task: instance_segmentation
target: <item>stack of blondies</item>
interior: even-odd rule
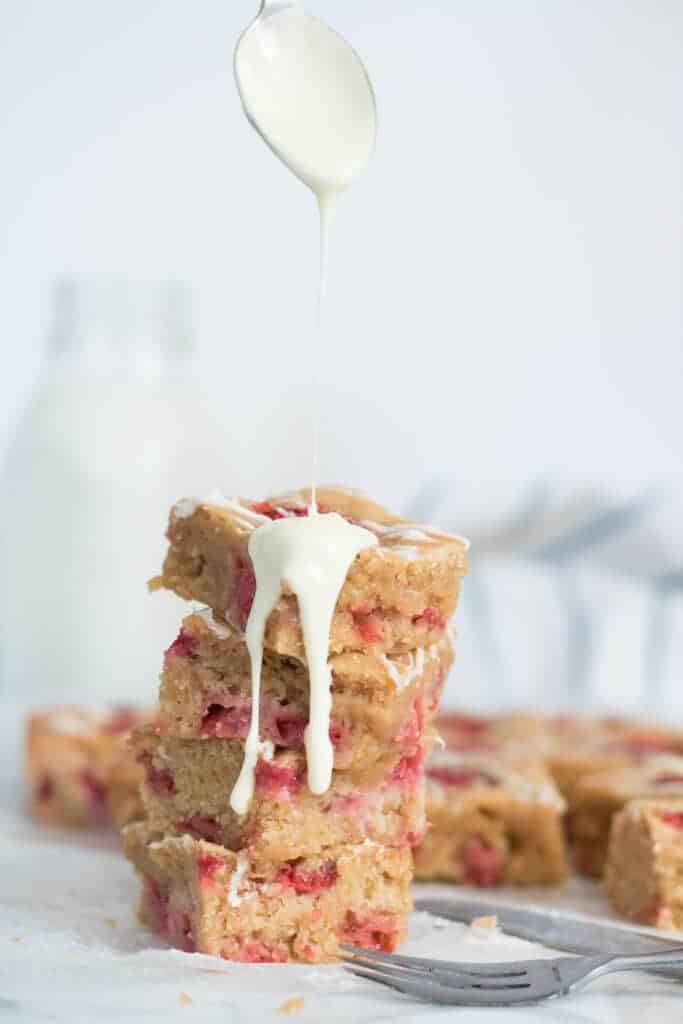
[[[123,829],[124,849],[142,877],[142,911],[150,926],[177,946],[242,961],[326,961],[336,958],[340,942],[386,950],[394,949],[403,936],[410,902],[413,850],[426,829],[424,759],[434,740],[433,720],[453,653],[447,622],[454,611],[466,565],[465,541],[397,518],[356,492],[337,489],[318,492],[319,513],[334,511],[374,533],[379,542],[356,555],[340,592],[330,632],[329,661],[332,674],[331,740],[334,748],[334,770],[329,791],[317,796],[308,789],[304,733],[308,721],[309,685],[297,600],[285,585],[266,626],[260,705],[260,751],[253,795],[245,815],[231,809],[231,793],[240,772],[252,710],[250,660],[243,633],[256,589],[248,544],[253,531],[270,520],[308,514],[309,493],[298,492],[261,502],[232,499],[182,500],[170,512],[169,547],[161,577],[152,582],[204,607],[189,614],[165,656],[161,682],[159,723],[134,730],[131,744],[143,769],[144,820]]]

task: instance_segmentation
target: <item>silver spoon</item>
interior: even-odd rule
[[[375,143],[377,119],[374,93],[364,65],[355,50],[336,32],[319,19],[307,14],[297,0],[262,0],[258,14],[238,40],[234,57],[234,70],[238,90],[247,118],[272,151],[307,185],[320,197],[342,191],[355,180],[368,163]]]

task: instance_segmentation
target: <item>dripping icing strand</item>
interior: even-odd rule
[[[259,739],[259,711],[263,642],[267,619],[280,597],[282,584],[286,583],[297,598],[309,675],[310,697],[309,722],[304,734],[309,788],[313,794],[323,794],[330,786],[333,762],[333,750],[329,735],[331,700],[331,674],[328,662],[329,635],[336,602],[350,566],[359,552],[378,543],[376,536],[363,528],[349,523],[335,512],[299,518],[270,520],[252,532],[249,542],[249,553],[254,569],[256,591],[246,626],[246,639],[251,662],[252,712],[241,771],[230,798],[230,806],[237,814],[245,814],[253,794],[255,770],[262,744]]]

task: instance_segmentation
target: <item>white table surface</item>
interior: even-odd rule
[[[137,886],[132,870],[119,853],[113,837],[67,833],[34,826],[23,811],[20,772],[20,734],[17,710],[0,705],[0,1021],[5,1022],[58,1022],[84,1024],[112,1021],[221,1024],[289,1020],[302,1024],[376,1024],[397,1020],[411,1024],[450,1016],[461,1024],[498,1020],[516,1024],[533,1020],[541,1024],[656,1024],[683,1020],[683,984],[638,973],[602,978],[583,993],[539,1007],[482,1009],[430,1007],[412,1002],[381,987],[347,976],[341,968],[279,965],[238,965],[205,956],[170,950],[136,921]],[[548,955],[548,951],[516,939],[476,933],[464,926],[414,914],[405,951],[418,955],[482,961]],[[476,891],[440,886],[415,886],[420,894],[456,896],[458,892],[502,901],[560,908],[594,917],[611,918],[598,886],[574,880],[561,889]],[[284,999],[302,995],[304,1010],[288,1017],[277,1011]]]

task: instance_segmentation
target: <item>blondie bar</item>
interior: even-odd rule
[[[630,800],[640,798],[662,798],[683,797],[683,758],[671,755],[652,755],[637,763],[617,766],[582,778],[575,789],[571,828],[577,868],[582,874],[599,878],[604,870],[611,824],[614,816]]]
[[[325,488],[318,490],[319,512],[334,512],[374,533],[379,543],[363,550],[354,559],[338,598],[330,635],[329,652],[376,649],[387,653],[424,647],[439,641],[456,606],[461,582],[467,566],[465,540],[401,519],[356,492]],[[216,497],[204,500],[184,499],[172,508],[167,532],[169,547],[161,575],[150,582],[151,589],[167,588],[186,599],[200,601],[240,630],[245,626],[254,597],[255,579],[248,551],[249,538],[255,529],[270,519],[308,515],[309,492],[304,490],[260,502]],[[304,650],[297,600],[284,580],[282,594],[268,620],[264,641],[267,649],[301,658]]]
[[[425,724],[434,716],[444,679],[454,657],[448,633],[428,648],[392,656],[351,651],[331,656],[333,706],[329,732],[334,746],[334,765],[337,770],[350,769],[365,781],[380,780],[400,758],[414,754],[422,738]],[[249,654],[242,634],[213,617],[209,609],[185,617],[178,637],[166,653],[160,691],[160,730],[167,735],[188,739],[245,739],[251,718],[251,679]],[[261,681],[260,736],[280,748],[302,750],[309,713],[309,684],[307,666],[299,659],[265,651]]]
[[[415,851],[415,875],[418,880],[442,880],[485,886],[507,883],[520,884],[548,884],[562,881],[567,873],[563,827],[564,802],[541,762],[537,760],[506,757],[498,753],[462,753],[446,750],[432,754],[427,763],[427,815],[429,827],[422,843]]]
[[[307,786],[305,754],[296,751],[264,751],[256,766],[254,794],[246,814],[239,816],[230,807],[230,795],[242,765],[243,746],[240,741],[209,739],[200,741],[161,736],[151,726],[133,732],[131,741],[139,762],[146,769],[141,791],[150,827],[167,835],[189,834],[235,850],[246,849],[252,861],[258,865],[316,855],[326,847],[363,842],[364,837],[391,846],[417,843],[425,831],[423,751],[419,748],[412,756],[400,759],[380,783],[356,785],[349,772],[334,772],[329,790],[320,797],[311,793]]]
[[[128,749],[126,741],[133,726],[151,719],[152,713],[116,707],[99,714],[77,708],[65,707],[33,712],[28,719],[26,731],[25,764],[30,790],[30,809],[32,816],[42,823],[78,827],[99,827],[111,824],[120,825],[136,816],[140,810],[139,786],[143,773]]]
[[[569,805],[569,833],[573,836],[573,815],[577,788],[585,776],[622,766],[626,767],[656,753],[683,753],[683,733],[660,727],[641,724],[620,717],[587,718],[571,715],[562,715],[549,718],[545,728],[544,753],[547,765]]]
[[[306,859],[291,858],[265,871],[256,868],[246,852],[235,853],[208,842],[187,836],[161,838],[143,823],[126,826],[121,835],[125,854],[134,864],[142,880],[142,915],[151,929],[182,950],[202,952],[231,960],[266,963],[294,961],[327,962],[338,958],[340,941],[386,952],[394,950],[403,937],[410,908],[411,850],[384,848],[369,842],[328,850]]]
[[[612,822],[605,873],[605,883],[607,894],[614,909],[623,916],[638,923],[666,929],[683,929],[683,799],[667,799],[647,799],[631,801],[616,814]]]

